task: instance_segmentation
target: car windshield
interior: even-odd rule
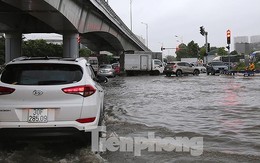
[[[167,63],[166,67],[167,66],[172,66],[176,64],[174,63]]]
[[[77,82],[81,80],[82,76],[82,72],[81,67],[76,65],[60,64],[12,64],[7,66],[6,66],[2,74],[1,79],[2,83],[21,85],[52,85],[67,84]]]
[[[111,69],[113,67],[110,65],[101,65],[100,68],[105,69]]]
[[[224,62],[212,62],[212,65],[215,66],[221,65],[225,65]]]
[[[90,64],[94,65],[99,63],[98,62],[97,60],[96,60],[89,60]]]

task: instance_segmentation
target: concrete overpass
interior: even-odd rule
[[[81,39],[81,43],[85,45],[93,51],[108,51],[119,54],[125,50],[129,50],[150,51],[129,29],[116,14],[104,0],[0,0],[0,33],[6,33],[6,61],[10,61],[14,58],[21,56],[21,48],[22,34],[33,33],[58,33],[63,35],[63,42],[64,48],[63,57],[78,57],[78,47],[77,38],[79,35]]]

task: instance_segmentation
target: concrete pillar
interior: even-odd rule
[[[63,36],[63,57],[66,57],[75,58],[79,57],[79,45],[77,41],[77,39],[79,35],[80,34],[74,33],[64,33]]]
[[[9,61],[13,60],[13,59],[21,56],[21,49],[22,37],[22,33],[5,33],[5,62],[9,62]]]

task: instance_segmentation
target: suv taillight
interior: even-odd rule
[[[95,121],[96,117],[93,117],[89,118],[77,119],[76,121],[80,123],[90,123]]]
[[[177,66],[176,65],[172,65],[172,69],[176,68]]]
[[[13,93],[15,90],[16,89],[5,87],[0,86],[0,95],[4,95]]]
[[[90,96],[96,92],[96,90],[93,86],[89,85],[85,85],[83,86],[77,86],[73,87],[63,88],[62,91],[68,94],[75,94],[80,95],[84,97],[86,97]]]

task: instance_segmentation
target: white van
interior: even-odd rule
[[[96,57],[88,57],[87,59],[90,64],[91,64],[93,68],[95,73],[97,73],[98,69],[98,58]]]

